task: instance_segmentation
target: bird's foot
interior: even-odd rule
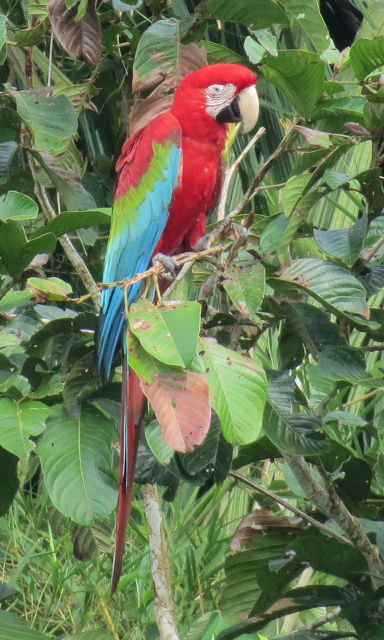
[[[166,271],[160,274],[161,278],[169,280],[173,280],[176,276],[176,272],[178,268],[178,264],[176,260],[170,256],[161,253],[157,253],[152,259],[153,266],[160,264],[164,267],[165,270]]]

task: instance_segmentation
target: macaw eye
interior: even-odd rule
[[[222,94],[225,87],[224,85],[216,84],[212,84],[214,85],[210,85],[208,88],[209,93],[212,95],[218,96]]]

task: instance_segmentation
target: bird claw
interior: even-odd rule
[[[177,261],[170,256],[161,253],[157,253],[152,259],[153,266],[160,264],[164,267],[166,271],[160,274],[162,278],[169,280],[173,280],[176,276],[176,271],[178,267]]]

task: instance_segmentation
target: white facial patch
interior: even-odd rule
[[[210,85],[205,91],[206,107],[207,113],[214,118],[226,107],[230,104],[235,96],[236,90],[236,86],[230,83],[225,85],[217,84]]]

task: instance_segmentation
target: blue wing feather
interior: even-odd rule
[[[169,214],[169,208],[180,171],[181,161],[181,151],[180,144],[181,134],[179,122],[169,114],[162,114],[141,132],[140,145],[131,159],[131,176],[137,176],[138,165],[143,159],[139,149],[150,147],[153,151],[149,167],[146,172],[142,172],[143,179],[151,173],[150,186],[143,198],[143,190],[137,180],[128,184],[124,195],[117,200],[113,211],[110,237],[107,250],[103,278],[103,282],[113,282],[130,278],[147,269],[154,251],[166,226]],[[107,380],[110,376],[114,354],[118,346],[125,322],[124,296],[121,286],[102,291],[102,310],[99,327],[97,364],[99,370]],[[156,122],[160,119],[164,131],[164,123],[168,126],[170,134],[168,140],[163,136],[161,142],[153,141],[153,134],[156,130]],[[135,283],[128,292],[128,305],[140,295],[141,283]],[[163,152],[167,144],[167,153]]]

